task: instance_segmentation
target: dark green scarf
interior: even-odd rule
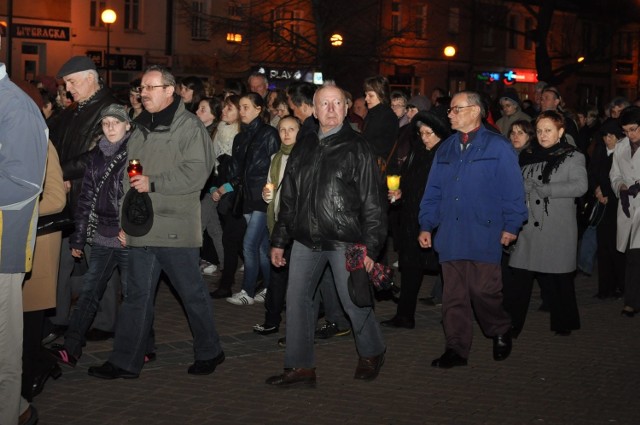
[[[280,144],[280,149],[274,156],[271,162],[270,173],[270,180],[274,187],[273,201],[269,204],[267,210],[267,223],[269,231],[269,234],[271,234],[275,225],[275,204],[276,194],[280,188],[280,174],[283,156],[287,155],[288,157],[296,143],[289,145]]]

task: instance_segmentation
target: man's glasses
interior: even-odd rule
[[[447,110],[447,114],[451,114],[452,113],[456,114],[456,115],[460,113],[462,109],[475,106],[477,105],[467,105],[465,106],[455,106],[448,109]]]
[[[137,87],[137,89],[138,93],[154,91],[153,90],[156,88],[160,87],[165,88],[169,86],[170,85],[144,85]]]

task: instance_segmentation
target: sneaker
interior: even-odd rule
[[[60,345],[56,344],[55,346],[47,350],[52,357],[56,359],[57,362],[65,364],[72,367],[75,367],[78,361],[78,359],[68,353],[68,351]]]
[[[393,268],[398,268],[399,266],[399,261],[395,261],[392,265]]]
[[[241,290],[240,292],[234,294],[230,297],[225,299],[227,300],[226,301],[235,305],[253,305],[254,303],[254,298],[253,298],[249,296],[248,295],[245,290]]]
[[[262,324],[257,324],[253,326],[253,331],[261,335],[268,335],[273,333],[277,333],[279,331],[279,327],[275,325],[271,325],[266,323]]]
[[[266,299],[267,289],[268,288],[264,288],[256,294],[255,293],[254,300],[254,301],[260,303],[264,303]]]
[[[217,270],[217,266],[214,264],[210,264],[203,268],[202,269],[202,274],[209,275],[213,275],[216,270]]]
[[[347,328],[342,330],[338,328],[337,324],[332,322],[327,321],[326,323],[315,331],[315,338],[320,339],[328,339],[335,336],[343,336],[351,334],[351,329]]]
[[[239,270],[237,271],[244,272],[245,268],[244,264],[243,264],[237,269]]]
[[[286,337],[281,337],[283,338],[279,338],[277,342],[278,346],[282,348],[286,348]]]

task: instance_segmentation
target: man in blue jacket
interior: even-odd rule
[[[481,123],[486,111],[479,94],[472,92],[461,92],[453,97],[448,114],[452,127],[457,133],[445,140],[436,155],[421,204],[419,218],[421,229],[418,241],[423,248],[432,247],[432,234],[436,230],[433,247],[439,254],[445,283],[443,297],[443,322],[446,339],[446,352],[432,362],[432,366],[442,368],[466,365],[471,345],[474,312],[484,333],[493,338],[493,356],[495,360],[505,360],[511,352],[510,318],[502,307],[502,283],[500,262],[503,247],[512,243],[527,216],[522,178],[516,154],[507,139],[485,128]]]
[[[6,66],[0,62],[0,347],[0,424],[37,423],[37,414],[34,408],[20,396],[21,389],[23,321],[22,300],[22,285],[25,273],[31,271],[38,213],[38,199],[42,190],[47,154],[48,131],[44,120],[36,104],[8,78]]]

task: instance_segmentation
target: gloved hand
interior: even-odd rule
[[[540,184],[537,180],[530,178],[528,178],[524,180],[524,185],[525,193],[529,194],[533,191],[536,186]]]
[[[536,185],[535,189],[538,194],[541,198],[546,198],[550,196],[551,194],[551,186],[548,184],[541,184],[537,186]]]
[[[628,194],[635,198],[640,192],[640,183],[635,183],[628,188]]]
[[[620,193],[620,202],[624,213],[629,219],[630,217],[630,212],[629,207],[630,209],[629,191],[627,190],[621,190]]]

